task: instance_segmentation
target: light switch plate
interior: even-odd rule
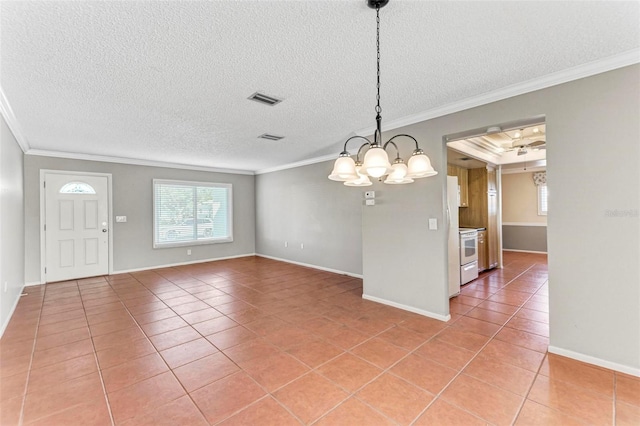
[[[125,216],[116,216],[115,218],[117,223],[122,223],[127,222],[127,217]]]
[[[375,200],[373,199],[366,199],[365,202],[366,205],[369,206],[374,206],[375,204]]]
[[[365,199],[375,199],[375,191],[367,191],[363,194],[365,195]]]
[[[429,224],[429,230],[437,230],[437,219],[435,218],[429,218],[428,222]]]

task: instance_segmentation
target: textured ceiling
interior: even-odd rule
[[[346,136],[374,124],[375,84],[375,14],[363,0],[345,1],[123,1],[0,1],[0,86],[30,149],[109,156],[221,168],[259,170],[339,152]],[[488,2],[408,1],[394,0],[381,11],[382,89],[383,120],[395,120],[638,48],[640,44],[640,3],[634,2]],[[271,108],[245,99],[257,90],[286,100]],[[256,138],[266,132],[286,136],[281,141],[268,141]]]

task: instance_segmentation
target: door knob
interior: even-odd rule
[[[102,229],[102,232],[105,233],[107,232],[107,229]]]

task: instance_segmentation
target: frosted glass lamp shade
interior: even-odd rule
[[[386,184],[405,184],[415,182],[410,178],[407,175],[408,170],[407,166],[403,163],[396,163],[392,165],[392,169],[391,173],[387,177],[387,179],[383,182]]]
[[[349,156],[341,156],[334,162],[334,167],[331,173],[328,177],[330,180],[339,181],[345,181],[357,179],[359,177],[356,171],[355,166],[355,161]]]
[[[376,178],[380,177],[388,173],[391,168],[391,164],[389,162],[388,156],[385,150],[380,147],[373,147],[366,152],[362,168],[364,172],[363,173],[369,176]]]
[[[349,186],[371,186],[372,184],[368,176],[361,173],[362,167],[361,165],[356,165],[356,167],[355,167],[358,177],[357,179],[347,180],[349,181],[344,182],[344,185]]]
[[[412,179],[419,178],[427,177],[436,175],[438,173],[433,169],[429,157],[423,153],[414,153],[408,162],[408,172],[407,176]]]

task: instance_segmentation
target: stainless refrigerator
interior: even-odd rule
[[[458,178],[455,176],[447,176],[447,201],[448,231],[448,280],[449,298],[456,296],[460,293],[460,249],[459,226],[459,193]]]

